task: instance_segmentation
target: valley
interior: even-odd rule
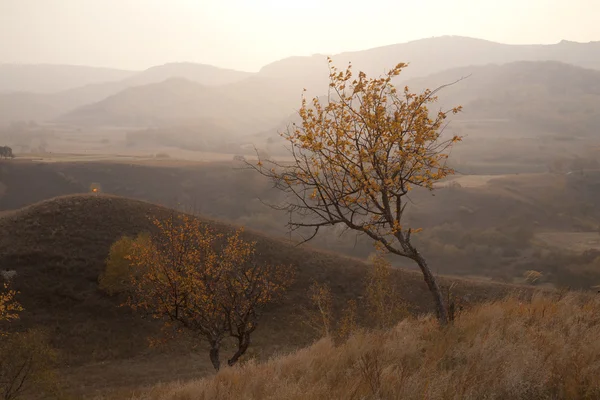
[[[129,400],[394,398],[469,399],[591,399],[600,396],[597,342],[600,272],[600,42],[563,41],[542,45],[505,44],[462,36],[439,36],[362,50],[298,56],[273,61],[252,72],[195,62],[172,62],[136,69],[44,64],[0,64],[0,335],[17,339],[32,331],[43,334],[53,361],[28,394],[8,399]],[[173,309],[158,316],[130,303],[134,292],[149,290],[151,283],[135,281],[153,266],[163,267],[149,282],[167,281],[174,294]],[[200,244],[163,226],[171,218],[197,222],[215,237],[215,254],[230,256],[225,261],[203,254]],[[290,282],[280,299],[256,287],[278,287],[253,269],[240,274],[239,265],[290,267]],[[240,238],[252,244],[251,263],[225,245],[241,226]],[[112,292],[102,283],[114,258],[122,274],[113,279],[126,289]],[[14,350],[0,342],[0,395],[4,389],[6,355]],[[227,357],[241,348],[240,362],[225,365]],[[219,293],[224,275],[239,280]],[[222,367],[215,372],[214,350],[221,351]],[[203,325],[207,313],[217,320],[210,329]],[[260,300],[262,309],[239,311]],[[181,323],[190,306],[196,314]],[[173,269],[184,283],[170,279]],[[130,246],[118,253],[120,240]],[[10,299],[23,308],[5,306]],[[172,306],[158,294],[162,307]]]

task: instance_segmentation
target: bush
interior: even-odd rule
[[[131,268],[130,262],[127,258],[131,255],[131,252],[135,243],[147,243],[149,240],[149,234],[140,234],[135,238],[124,236],[118,240],[111,246],[107,260],[105,270],[99,277],[99,287],[110,295],[114,295],[120,293],[125,292],[129,287]]]
[[[57,389],[56,378],[53,372],[57,357],[55,352],[49,344],[47,336],[39,331],[30,331],[5,334],[0,341],[0,398],[7,400],[14,400],[22,398],[29,398],[33,393],[44,398],[53,398]]]

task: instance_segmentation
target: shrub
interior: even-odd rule
[[[31,331],[6,334],[0,342],[0,398],[7,400],[14,400],[22,398],[29,398],[34,392],[37,396],[44,394],[44,398],[49,398],[56,389],[56,378],[53,372],[57,357],[55,351],[51,348],[47,336],[39,331]]]
[[[99,287],[110,295],[114,295],[126,291],[130,286],[130,281],[132,269],[130,261],[128,259],[136,243],[142,245],[149,241],[149,234],[140,234],[135,238],[127,236],[122,237],[111,246],[104,271],[99,277]]]

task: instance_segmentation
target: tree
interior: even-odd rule
[[[134,271],[131,275],[131,293],[127,303],[134,309],[140,309],[165,322],[166,326],[175,326],[179,331],[186,330],[207,341],[210,346],[209,357],[216,371],[220,368],[220,346],[226,336],[236,338],[237,350],[227,362],[231,367],[249,348],[251,335],[257,327],[263,307],[279,298],[291,282],[291,269],[283,266],[273,266],[255,260],[255,243],[241,239],[241,229],[230,235],[217,234],[194,218],[185,214],[162,221],[157,218],[154,222],[159,233],[146,242],[134,240],[132,251],[128,258]]]
[[[126,292],[130,288],[131,274],[132,270],[129,258],[135,243],[143,246],[147,244],[150,237],[146,234],[140,234],[135,238],[124,236],[112,244],[108,256],[105,269],[99,277],[99,287],[110,295],[114,295],[118,293]]]
[[[379,328],[389,328],[399,321],[402,317],[406,315],[406,307],[399,300],[391,279],[391,265],[382,252],[379,252],[371,257],[366,279],[365,297],[369,313],[372,319]]]
[[[13,158],[15,157],[13,153],[12,148],[7,146],[0,146],[0,158],[5,158],[5,159],[9,158]]]
[[[19,317],[18,313],[23,310],[21,306],[15,299],[17,292],[11,289],[8,283],[3,283],[3,291],[0,291],[0,321],[8,321],[16,319]]]
[[[4,400],[15,400],[22,397],[34,388],[41,390],[52,389],[54,378],[52,371],[56,355],[48,342],[47,337],[38,331],[31,330],[23,332],[6,332],[0,329],[0,398]],[[0,322],[12,321],[19,318],[19,313],[24,309],[15,299],[17,292],[9,287],[9,284],[5,282],[0,293]]]
[[[289,195],[284,204],[272,206],[290,212],[289,228],[293,230],[308,228],[314,229],[307,241],[315,237],[321,227],[340,224],[349,229],[366,235],[392,253],[416,261],[433,296],[440,324],[445,325],[448,321],[448,314],[440,288],[426,260],[411,241],[411,235],[417,231],[406,226],[404,217],[410,191],[418,187],[432,190],[434,183],[454,172],[446,164],[448,149],[461,138],[457,136],[443,137],[444,122],[448,115],[458,113],[460,107],[434,113],[429,112],[428,105],[437,101],[436,92],[444,87],[415,94],[406,87],[398,92],[391,80],[398,76],[406,64],[399,64],[381,78],[371,80],[361,71],[354,80],[350,64],[344,72],[330,65],[329,93],[326,103],[315,97],[311,104],[303,97],[299,115],[302,121],[299,125],[293,124],[282,136],[287,140],[293,161],[289,164],[259,159],[257,164],[246,164],[274,182],[275,187]]]

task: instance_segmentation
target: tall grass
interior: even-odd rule
[[[224,369],[215,376],[190,382],[157,386],[135,399],[164,400],[238,399],[531,399],[600,399],[600,298],[576,293],[563,295],[536,294],[527,302],[514,297],[500,301],[477,306],[459,316],[453,325],[441,331],[434,318],[407,319],[385,332],[359,332],[337,347],[327,338],[292,354],[273,359],[263,364],[248,363],[242,366]]]

